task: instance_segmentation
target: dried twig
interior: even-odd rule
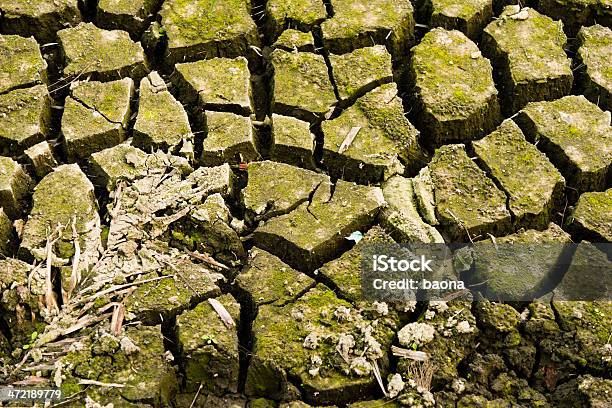
[[[125,384],[107,383],[102,382],[94,380],[82,379],[77,383],[80,385],[91,385],[110,388],[123,388],[126,386]]]
[[[66,296],[67,300],[71,298],[73,292],[76,288],[80,282],[81,278],[80,273],[79,264],[81,252],[79,240],[79,235],[77,231],[76,222],[76,213],[73,217],[71,225],[72,231],[72,236],[75,253],[73,259],[72,271],[71,276],[70,286]]]
[[[111,333],[115,336],[119,336],[120,335],[125,315],[125,307],[121,302],[115,305],[115,309],[112,316],[110,329]]]
[[[192,257],[199,260],[221,269],[227,270],[231,269],[229,267],[217,261],[213,258],[210,256],[206,254],[202,254],[198,253],[187,250],[185,251]]]
[[[348,133],[340,146],[337,153],[341,154],[345,152],[350,146],[361,129],[361,127],[357,126],[356,127],[352,127]]]
[[[227,310],[218,300],[212,298],[207,300],[219,316],[227,328],[231,329],[231,328],[235,327],[235,323],[233,319]]]
[[[394,356],[403,358],[407,358],[416,361],[426,361],[429,359],[429,355],[425,352],[401,348],[396,346],[391,346],[391,350]]]
[[[382,391],[384,396],[388,398],[388,394],[383,383],[381,373],[376,361],[372,359],[371,362],[372,370],[379,386]]]
[[[203,385],[204,384],[200,383],[199,387],[190,406],[189,408],[193,408],[194,407],[198,397],[203,387]]]

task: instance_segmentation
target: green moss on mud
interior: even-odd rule
[[[483,163],[487,170],[509,196],[509,209],[515,217],[515,224],[538,229],[547,227],[554,209],[561,205],[564,186],[564,179],[559,172],[541,152],[534,146],[526,141],[521,131],[513,121],[504,121],[495,131],[479,141],[472,143],[476,154]]]
[[[422,162],[424,154],[418,142],[419,133],[403,114],[402,102],[398,96],[395,84],[386,84],[369,92],[357,100],[354,105],[342,112],[338,118],[323,122],[322,127],[324,136],[323,161],[333,177],[341,177],[347,180],[362,182],[375,182],[383,180],[395,174],[403,174],[406,169],[415,170]],[[355,126],[360,128],[358,133],[343,153],[338,152],[348,134]]]
[[[487,59],[482,57],[477,46],[459,31],[449,31],[439,28],[427,32],[420,44],[412,48],[413,57],[410,64],[410,74],[416,85],[416,102],[422,115],[423,125],[431,134],[432,140],[428,141],[433,144],[439,144],[446,141],[474,139],[491,131],[499,119],[499,105],[497,101],[497,91],[493,81],[491,64]]]

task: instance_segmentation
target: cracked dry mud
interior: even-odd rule
[[[64,393],[63,407],[250,407],[254,408],[353,407],[612,407],[612,283],[609,244],[612,240],[612,69],[612,5],[604,0],[540,0],[521,5],[499,0],[231,0],[0,0],[0,385],[59,386]],[[451,293],[447,301],[385,303],[365,301],[360,279],[363,248],[373,244],[468,242],[537,244],[533,258],[516,260],[521,274],[474,261],[467,277],[459,264],[444,272],[477,284],[471,292]],[[580,243],[562,272],[548,264],[566,254],[558,244]],[[607,301],[577,301],[572,294],[598,290]],[[604,272],[594,278],[581,275],[585,262]],[[507,303],[484,300],[480,294],[525,300]]]

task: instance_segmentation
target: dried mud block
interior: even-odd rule
[[[165,31],[167,39],[167,45],[164,58],[166,63],[172,65],[176,63],[216,57],[237,57],[241,55],[247,55],[250,46],[259,46],[260,42],[255,23],[251,16],[251,2],[246,0],[237,0],[217,1],[212,3],[208,0],[170,0],[164,2],[160,12],[162,26]]]
[[[399,0],[331,0],[331,7],[333,11],[333,16],[325,21],[321,25],[324,47],[333,53],[338,54],[346,53],[355,49],[373,45],[372,43],[386,45],[394,58],[402,58],[407,48],[411,46],[414,41],[414,27],[413,8],[410,2]]]
[[[239,57],[234,59],[224,58],[216,58],[188,63],[176,64],[172,80],[177,87],[182,99],[185,103],[194,104],[202,110],[225,111],[247,116],[252,113],[252,109],[250,75],[246,58]]]
[[[480,54],[478,47],[462,33],[456,30],[450,31],[439,28],[435,28],[426,34],[419,45],[412,48],[412,58],[409,69],[416,86],[415,90],[416,116],[421,121],[421,125],[430,137],[426,142],[435,146],[454,141],[462,141],[475,139],[492,131],[500,119],[500,110],[490,62]]]
[[[0,254],[6,256],[10,256],[13,252],[15,248],[15,236],[13,228],[12,222],[5,213],[2,207],[0,207]]]
[[[15,35],[0,35],[0,95],[16,88],[23,88],[41,84],[48,82],[46,73],[47,63],[43,58],[35,38],[25,38]]]
[[[287,378],[297,379],[302,384],[303,398],[316,404],[342,404],[371,395],[377,386],[369,361],[376,358],[384,378],[388,365],[388,358],[385,352],[393,340],[393,330],[381,321],[376,326],[349,303],[336,297],[334,292],[322,285],[317,285],[294,302],[281,307],[273,305],[264,305],[259,308],[259,313],[253,325],[254,341],[253,355],[248,370],[245,390],[247,395],[279,399],[287,395],[292,387]]]
[[[568,186],[573,188],[573,194],[579,194],[586,191],[602,191],[609,182],[610,166],[612,162],[612,129],[610,125],[610,112],[600,110],[597,106],[591,103],[583,96],[567,96],[551,102],[533,102],[528,104],[515,119],[529,141],[537,142],[538,149],[544,152],[552,163],[559,169],[565,178]]]
[[[275,256],[266,251],[255,247],[249,251],[249,262],[236,278],[235,281],[238,286],[245,294],[255,314],[261,305],[269,305],[282,306],[291,302],[316,284],[314,280],[306,275],[295,270]]]
[[[612,328],[612,303],[607,299],[603,301],[557,301],[553,300],[552,305],[560,330],[550,333],[542,342],[542,355],[544,363],[555,362],[561,379],[569,378],[566,373],[572,373],[577,368],[593,367],[590,371],[593,375],[604,376],[612,369],[612,362],[609,358],[608,338]],[[573,405],[558,405],[564,407],[577,406]],[[594,403],[591,407],[598,407]],[[605,403],[601,406],[610,405]],[[603,397],[605,393],[599,394]],[[609,402],[609,391],[607,397]]]
[[[26,259],[47,259],[45,250],[49,227],[53,231],[60,225],[64,226],[61,236],[53,248],[54,254],[60,258],[67,259],[74,255],[73,236],[71,225],[74,219],[81,250],[81,261],[84,265],[93,260],[87,259],[87,253],[97,253],[100,243],[100,220],[93,185],[76,164],[58,166],[40,181],[33,192],[33,206],[23,231],[21,246],[19,250],[20,256]]]
[[[571,263],[565,272],[561,281],[554,290],[554,300],[562,300],[571,301],[582,300],[586,301],[601,300],[609,300],[612,296],[612,264],[605,253],[590,243],[583,241],[577,247],[572,259]]]
[[[10,334],[10,343],[13,349],[32,343],[32,332],[40,331],[41,325],[45,325],[40,315],[42,304],[39,299],[45,292],[44,273],[35,273],[32,266],[24,262],[11,258],[2,257],[0,261],[0,305],[2,311],[3,325]]]
[[[127,32],[118,30],[103,30],[90,23],[80,23],[77,27],[62,30],[57,33],[64,65],[63,73],[65,77],[72,78],[76,77],[83,78],[90,77],[95,80],[104,81],[121,79],[125,77],[130,77],[137,81],[146,76],[149,70],[147,61],[142,46],[138,43],[131,40]]]
[[[577,406],[582,406],[595,408],[608,406],[612,404],[612,380],[604,378],[600,378],[587,374],[568,381],[558,386],[551,397],[551,401],[559,408],[569,408]]]
[[[428,167],[424,167],[419,172],[412,180],[413,187],[415,195],[415,202],[419,212],[424,221],[430,225],[435,226],[440,225],[436,217],[433,181],[431,179],[431,174]]]
[[[52,149],[50,145],[47,141],[43,141],[29,148],[24,151],[25,156],[28,163],[32,167],[37,178],[40,179],[52,171],[58,164]]]
[[[61,132],[64,139],[64,150],[69,161],[75,161],[89,157],[93,153],[117,145],[125,139],[125,134],[130,118],[130,101],[134,91],[134,83],[129,77],[124,79],[110,82],[74,82],[71,86],[69,95],[66,100],[61,125]]]
[[[340,55],[330,54],[329,58],[334,78],[341,102],[347,104],[362,95],[383,84],[392,82],[393,78],[391,54],[389,54],[384,46],[379,45],[377,46],[369,47],[358,49],[350,53]]]
[[[128,406],[170,406],[178,389],[178,383],[174,369],[165,358],[164,339],[160,326],[138,326],[136,327],[126,327],[124,335],[118,338],[106,333],[98,333],[85,337],[82,341],[83,347],[72,351],[57,360],[62,366],[62,380],[61,389],[68,398],[87,395],[101,405]],[[124,384],[126,387],[95,389],[89,385],[78,384],[82,380],[91,380],[103,382]],[[129,344],[128,348],[123,344]]]
[[[82,19],[78,5],[78,0],[0,0],[0,10],[2,13],[2,27],[3,33],[20,35],[24,37],[28,37],[33,36],[42,43],[54,42],[56,38],[56,32],[69,26],[77,25]]]
[[[170,241],[173,246],[186,248],[192,251],[204,252],[219,260],[228,266],[236,266],[245,261],[247,255],[240,238],[235,230],[230,226],[233,218],[220,193],[216,193],[207,197],[203,203],[196,206],[185,216],[170,225],[169,229]]]
[[[96,17],[96,23],[99,27],[107,29],[117,29],[127,31],[134,38],[139,38],[145,29],[150,18],[159,8],[164,0],[100,0],[97,2]]]
[[[512,115],[531,101],[554,100],[570,93],[573,80],[570,60],[564,50],[567,40],[562,28],[562,23],[539,13],[533,9],[510,5],[505,8],[500,17],[485,28],[481,47],[484,54],[492,61],[497,81],[501,86],[502,107],[506,115]]]
[[[270,220],[256,229],[253,237],[256,245],[278,256],[285,262],[294,267],[312,270],[334,257],[348,242],[344,239],[355,231],[362,230],[372,224],[384,202],[381,190],[375,187],[367,187],[339,180],[334,188],[328,183],[321,184],[309,200],[301,204],[293,211]]]
[[[612,22],[612,13],[609,2],[598,0],[540,0],[537,4],[538,10],[556,20],[562,20],[566,31],[570,37],[574,37],[578,32],[582,26],[590,26],[596,23],[599,23],[605,26],[610,26]]]
[[[381,213],[380,217],[382,226],[389,231],[394,240],[401,243],[408,242],[441,243],[445,243],[439,232],[432,226],[423,221],[418,210],[418,206],[414,189],[414,180],[397,175],[392,177],[384,183],[382,187],[383,195],[387,204]]]
[[[497,247],[490,242],[484,242],[480,247],[478,242],[474,248],[476,254],[472,274],[469,278],[474,282],[485,282],[479,290],[489,299],[499,299],[503,301],[510,301],[533,300],[552,290],[555,279],[555,268],[558,261],[564,257],[564,244],[571,243],[571,237],[555,224],[551,223],[545,231],[528,230],[495,239]],[[508,259],[512,259],[511,265]]]
[[[166,149],[174,151],[182,144],[193,142],[193,136],[187,113],[183,107],[168,90],[164,81],[157,72],[153,72],[140,81],[138,116],[134,125],[133,144],[145,150]]]
[[[207,134],[204,140],[201,159],[204,164],[208,166],[220,165],[224,163],[231,163],[235,164],[240,163],[254,161],[258,159],[259,155],[255,147],[255,143],[252,125],[249,118],[230,113],[222,112],[206,112],[206,122]]]
[[[477,41],[483,29],[493,16],[493,0],[470,0],[466,1],[456,0],[424,0],[418,11],[429,24],[430,27],[440,27],[450,30],[458,30],[462,32],[473,41]]]
[[[579,48],[577,54],[577,60],[585,66],[581,71],[579,77],[579,84],[582,89],[585,96],[592,102],[606,110],[612,110],[612,68],[609,62],[609,56],[612,55],[612,29],[599,25],[595,25],[590,27],[582,27],[578,34]]]
[[[429,167],[433,184],[436,207],[436,216],[443,231],[451,241],[462,242],[489,234],[502,235],[511,229],[511,217],[506,205],[506,195],[496,187],[492,180],[468,157],[463,145],[448,145],[437,149]]]
[[[344,111],[335,119],[322,122],[322,130],[324,135],[323,162],[332,176],[362,183],[381,181],[395,174],[402,174],[407,170],[414,170],[419,167],[424,156],[418,141],[419,133],[403,114],[402,100],[397,96],[398,91],[395,84],[387,84],[373,90],[357,100],[354,105]]]
[[[272,39],[277,38],[286,29],[291,28],[295,28],[302,31],[308,31],[326,19],[327,15],[324,2],[320,0],[271,0],[266,3],[266,19],[265,24],[266,34]]]
[[[168,276],[168,278],[139,285],[136,289],[125,301],[126,311],[135,315],[136,319],[147,325],[160,324],[174,318],[179,314],[207,298],[221,295],[217,282],[220,278],[218,274],[214,273],[202,264],[195,264],[185,259],[175,259],[172,268],[168,267],[161,271],[161,276]],[[156,278],[157,274],[145,275],[146,278]]]
[[[31,146],[45,139],[50,133],[51,111],[51,99],[45,85],[38,85],[33,87],[24,89],[16,89],[10,92],[0,95],[0,153],[18,153]]]
[[[93,175],[97,184],[106,187],[108,191],[112,191],[119,180],[133,180],[146,174],[147,170],[146,164],[148,156],[145,152],[128,144],[124,143],[92,154],[89,160]]]
[[[490,175],[506,193],[509,198],[508,205],[517,225],[537,229],[546,228],[550,221],[554,209],[562,206],[563,193],[565,185],[564,179],[559,172],[541,152],[532,144],[526,141],[524,136],[519,127],[512,120],[506,120],[493,132],[481,140],[472,143],[475,152]]]
[[[593,242],[612,242],[612,188],[602,192],[594,192],[582,194],[569,221],[569,228],[575,233]]]
[[[32,189],[34,187],[34,183],[28,174],[23,170],[22,166],[9,157],[0,156],[0,206],[9,218],[16,219],[21,217],[24,213],[28,206],[28,199]]]
[[[315,169],[316,167],[314,160],[315,137],[310,130],[310,124],[295,118],[274,114],[272,116],[272,132],[273,144],[270,152],[270,156],[274,161],[282,162],[309,169]]]
[[[318,269],[319,274],[327,281],[331,283],[333,287],[337,288],[337,292],[342,298],[346,298],[353,302],[358,302],[365,303],[363,298],[361,277],[362,271],[363,248],[365,245],[380,244],[393,244],[394,240],[380,227],[374,226],[364,234],[362,239],[352,248],[343,254],[338,258],[328,262]]]
[[[408,348],[413,347],[428,354],[431,362],[436,368],[432,376],[432,385],[440,386],[451,382],[459,376],[459,364],[474,351],[477,337],[479,333],[475,318],[471,311],[472,304],[464,301],[456,301],[450,302],[438,301],[430,303],[426,313],[428,318],[404,326],[398,333],[398,340],[401,347]],[[398,364],[397,371],[410,379],[411,366],[416,363],[409,359],[401,358]]]
[[[273,48],[291,52],[295,51],[300,52],[315,52],[315,45],[313,36],[311,32],[304,32],[293,29],[288,29],[283,31],[281,35],[276,40],[272,46]]]
[[[311,53],[295,53],[277,49],[272,52],[270,59],[274,69],[274,73],[272,97],[272,112],[287,116],[294,116],[300,119],[312,122],[323,120],[323,115],[329,111],[333,105],[337,103],[332,84],[329,78],[327,66],[322,56]]]
[[[182,358],[186,379],[186,387],[188,391],[196,391],[200,388],[207,394],[211,393],[221,395],[228,393],[236,393],[238,388],[239,364],[239,350],[238,327],[240,323],[240,306],[231,295],[227,294],[218,297],[213,300],[220,304],[231,317],[233,324],[223,320],[219,314],[208,301],[204,301],[191,310],[185,312],[177,317],[176,330],[179,350]]]
[[[241,192],[245,210],[245,218],[249,223],[254,223],[291,212],[301,204],[307,201],[322,184],[329,184],[330,180],[328,176],[286,164],[268,161],[250,163],[248,167],[248,184]]]

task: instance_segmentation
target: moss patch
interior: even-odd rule
[[[277,49],[272,52],[270,59],[274,69],[273,106],[273,112],[288,116],[295,116],[303,120],[312,121],[322,120],[322,116],[336,103],[334,90],[330,81],[326,64],[322,56],[310,53],[294,53]]]
[[[289,214],[276,217],[256,229],[253,237],[256,244],[262,248],[278,256],[287,263],[294,266],[312,269],[333,258],[346,243],[344,236],[349,236],[352,232],[366,228],[372,223],[384,201],[380,189],[362,186],[338,180],[332,196],[330,183],[321,184],[309,202],[303,203]]]
[[[314,161],[315,137],[310,131],[310,124],[295,118],[274,114],[272,116],[272,131],[273,145],[270,154],[271,158],[276,161],[282,162],[309,169],[316,169]]]
[[[206,110],[227,111],[248,116],[252,112],[251,100],[250,74],[248,68],[247,61],[243,56],[234,59],[224,58],[217,58],[189,63],[177,64],[172,80],[178,88],[184,102],[196,104],[199,108]]]
[[[217,275],[202,265],[196,264],[184,259],[175,261],[172,269],[168,268],[163,271],[162,275],[171,275],[175,277],[160,280],[140,285],[125,301],[126,310],[135,315],[136,319],[148,325],[160,324],[173,318],[183,311],[209,297],[217,296],[222,293],[216,283],[220,279]],[[152,278],[156,276],[148,276],[145,278]]]
[[[42,57],[38,44],[33,38],[25,38],[14,35],[0,35],[0,94],[4,93],[18,87],[23,87],[36,85],[47,82],[46,73],[47,63]]]
[[[357,1],[351,0],[332,0],[331,5],[335,15],[321,24],[324,44],[325,48],[336,54],[348,53],[354,49],[374,45],[371,43],[386,45],[394,57],[401,58],[406,50],[414,41],[414,29],[413,8],[410,2],[398,0],[377,0],[369,1],[361,0]]]
[[[239,324],[240,306],[228,293],[215,299],[228,311],[234,322],[234,327],[228,328],[224,323],[208,301],[202,302],[192,310],[184,312],[177,319],[176,333],[178,339],[180,352],[183,358],[188,390],[195,391],[201,386],[204,391],[216,394],[227,392],[237,392],[238,384],[239,360],[238,351],[239,347],[237,328]]]
[[[510,229],[510,214],[506,207],[506,196],[467,155],[463,145],[447,145],[436,150],[435,154],[429,166],[434,187],[436,210],[436,216],[445,232],[451,240],[464,240],[490,233],[497,235],[501,235]]]
[[[332,67],[333,75],[341,100],[346,102],[362,95],[374,88],[383,84],[391,82],[393,78],[391,55],[387,51],[384,46],[380,46],[368,47],[359,49],[347,54],[339,55],[330,54],[329,59]]]
[[[287,376],[299,379],[306,394],[307,399],[319,404],[348,402],[370,394],[375,386],[375,378],[371,375],[360,376],[347,373],[348,363],[343,360],[336,347],[341,336],[352,335],[356,343],[346,350],[346,357],[351,360],[363,350],[363,329],[386,351],[392,339],[393,332],[383,324],[376,325],[345,301],[338,299],[333,292],[320,284],[294,302],[280,308],[270,305],[261,306],[253,327],[255,341],[252,360],[247,377],[246,391],[248,395],[256,396],[265,395],[269,398],[280,398],[287,390]],[[304,348],[304,338],[314,332],[319,339],[316,348]],[[345,307],[347,311],[344,319],[339,319],[334,316],[334,312]],[[384,373],[387,366],[384,352],[378,363]],[[310,373],[313,361],[318,362],[319,370],[315,375]],[[303,316],[296,320],[295,315]]]
[[[153,72],[141,80],[140,85],[138,114],[134,128],[134,144],[147,150],[156,148],[176,150],[181,143],[192,142],[193,136],[187,114],[183,107],[168,90],[163,79],[157,73]]]
[[[602,106],[608,110],[612,110],[612,68],[608,62],[608,57],[612,52],[612,29],[597,24],[590,27],[582,27],[578,34],[578,39],[580,46],[578,50],[577,57],[580,62],[585,65],[582,75],[579,77],[580,83],[585,95],[589,100]]]
[[[303,31],[310,30],[314,25],[319,24],[327,17],[327,15],[323,0],[271,0],[266,3],[266,27],[269,35],[273,38],[277,37],[287,28],[293,27]]]
[[[124,139],[130,116],[130,100],[133,93],[133,82],[129,77],[121,80],[104,83],[98,82],[75,82],[71,87],[70,94],[65,103],[61,130],[64,140],[64,148],[69,160],[73,161],[86,158],[93,153],[120,143]]]
[[[394,176],[383,184],[382,190],[387,206],[381,213],[381,222],[382,226],[389,230],[392,237],[397,241],[401,243],[409,242],[442,243],[445,241],[437,230],[430,225],[425,223],[419,214],[416,199],[413,180],[398,176]]]
[[[322,129],[324,134],[323,161],[332,176],[359,182],[376,182],[387,178],[394,174],[403,174],[406,169],[414,170],[419,166],[424,155],[417,141],[419,133],[404,116],[402,103],[398,96],[395,84],[386,84],[370,92],[358,99],[354,105],[342,112],[338,118],[323,122]],[[354,127],[360,127],[359,131],[346,150],[340,153],[339,150],[347,136]]]
[[[314,52],[315,49],[314,39],[311,32],[304,32],[293,29],[288,29],[283,31],[281,35],[276,40],[273,45],[273,48],[278,48],[287,51],[310,52]]]
[[[488,59],[482,57],[477,46],[459,31],[448,31],[437,27],[427,33],[419,44],[412,49],[413,57],[410,64],[410,74],[416,85],[416,101],[424,127],[432,136],[428,142],[435,145],[450,141],[474,139],[491,131],[499,119],[499,106],[497,100],[497,91],[493,81],[491,64]]]
[[[267,161],[251,163],[248,167],[248,183],[246,188],[242,190],[242,199],[245,206],[246,219],[253,223],[290,212],[307,200],[321,184],[330,182],[327,176],[286,164]]]
[[[202,162],[206,165],[220,165],[224,163],[240,163],[253,161],[259,159],[259,153],[256,151],[252,125],[249,118],[240,116],[232,113],[218,112],[206,112],[206,120],[207,134],[203,143]]]
[[[24,228],[20,251],[26,257],[44,258],[43,250],[46,243],[48,227],[53,231],[60,224],[65,226],[61,238],[55,245],[55,254],[62,258],[70,258],[74,253],[72,241],[72,231],[70,227],[73,217],[76,217],[76,230],[79,236],[80,245],[83,253],[93,250],[99,244],[100,236],[99,225],[100,221],[97,209],[97,204],[94,194],[94,188],[92,184],[76,164],[59,166],[54,171],[43,178],[36,187],[33,196],[33,208]]]
[[[277,257],[264,250],[257,248],[253,248],[249,253],[249,261],[247,265],[236,278],[236,282],[241,289],[247,293],[252,306],[254,310],[263,305],[272,304],[278,306],[282,306],[292,301],[308,289],[315,285],[315,281],[311,278],[304,274],[296,271]]]
[[[54,41],[56,37],[56,32],[68,26],[73,26],[79,23],[82,19],[78,6],[78,0],[0,0],[0,10],[2,10],[2,19],[3,33],[14,34],[18,34],[24,37],[28,37],[33,36],[42,43],[46,43]]]
[[[136,38],[140,37],[145,28],[150,15],[157,11],[163,0],[100,0],[97,2],[96,17],[96,22],[101,28],[110,29],[118,29],[126,31]]]
[[[250,1],[242,0],[217,1],[205,0],[171,0],[164,3],[159,14],[168,40],[165,56],[166,62],[171,63],[182,62],[191,60],[218,57],[235,57],[246,54],[250,45],[259,46],[259,39],[256,26],[250,15],[251,11]]]
[[[8,157],[0,156],[0,206],[9,217],[15,219],[21,217],[26,209],[28,202],[28,198],[34,185],[33,181],[18,163]]]
[[[612,160],[612,129],[610,125],[610,113],[603,111],[582,96],[568,96],[551,102],[533,102],[520,112],[516,120],[526,136],[531,141],[538,141],[538,148],[543,151],[564,176],[568,185],[580,193],[587,191],[600,190],[604,189]]]
[[[2,145],[1,149],[3,154],[19,152],[45,139],[50,132],[51,100],[45,85],[38,85],[33,87],[24,89],[17,89],[0,96],[0,141]]]
[[[554,273],[558,260],[562,258],[563,244],[571,242],[570,236],[555,224],[550,224],[549,229],[542,231],[528,230],[497,239],[497,248],[489,242],[484,242],[475,246],[475,260],[473,274],[470,279],[474,282],[485,282],[481,289],[488,299],[498,299],[510,301],[532,300],[550,291],[555,278]]]
[[[477,40],[483,28],[491,18],[493,14],[492,0],[471,0],[467,1],[447,0],[426,0],[421,7],[424,9],[424,14],[429,15],[429,24],[433,27],[442,27],[446,29],[455,29],[463,32],[466,36],[475,41]]]
[[[573,79],[570,60],[564,50],[567,40],[562,28],[562,24],[530,8],[525,8],[521,10],[519,6],[512,5],[505,8],[500,18],[488,25],[484,31],[482,45],[483,53],[492,60],[498,80],[502,86],[503,108],[508,115],[515,113],[531,101],[554,100],[570,93]]]
[[[132,41],[127,32],[116,30],[109,31],[98,28],[91,23],[80,23],[77,27],[62,30],[57,33],[64,62],[64,75],[68,77],[86,77],[90,76],[94,79],[103,81],[128,77],[139,80],[148,73],[148,65],[141,45]]]
[[[580,197],[578,203],[569,221],[571,229],[580,235],[594,242],[612,242],[612,188],[602,192],[583,193]]]
[[[552,215],[553,209],[560,205],[563,196],[564,180],[560,173],[536,147],[526,141],[521,131],[513,121],[504,121],[495,131],[483,139],[473,143],[475,152],[493,178],[497,180],[509,197],[509,208],[515,218],[515,223],[533,228],[545,228],[548,224]]]

